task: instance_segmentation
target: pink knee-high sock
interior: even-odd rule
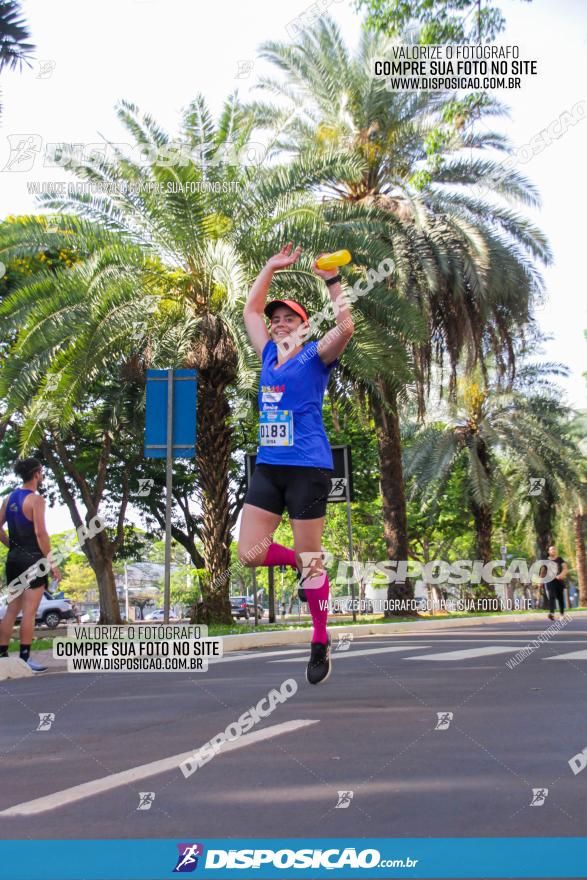
[[[326,626],[328,615],[329,583],[328,575],[325,571],[322,577],[320,576],[310,580],[306,580],[303,585],[306,591],[307,601],[313,621],[313,634],[312,641],[315,642],[327,643],[328,639]],[[314,587],[310,586],[313,582],[321,585]]]
[[[297,569],[296,556],[294,550],[285,547],[276,543],[272,543],[268,549],[265,559],[261,564],[263,566],[289,565]]]

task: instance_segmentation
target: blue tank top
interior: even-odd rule
[[[320,358],[317,350],[318,342],[314,341],[307,344],[292,358],[277,366],[277,347],[275,342],[268,340],[263,350],[258,402],[260,416],[259,443],[256,461],[261,464],[290,465],[333,469],[332,455],[322,418],[323,399],[332,369],[338,363],[338,359],[326,366]]]
[[[10,549],[17,550],[29,550],[41,553],[36,537],[34,523],[25,516],[22,509],[22,505],[27,495],[32,493],[32,490],[19,488],[13,491],[9,496],[6,509],[6,521],[8,526]]]

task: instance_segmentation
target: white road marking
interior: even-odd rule
[[[415,650],[419,650],[430,647],[429,645],[415,645],[411,646],[403,645],[398,646],[358,650],[349,649],[345,651],[336,650],[331,647],[331,658],[337,660],[343,658],[364,656],[403,651]],[[268,661],[271,663],[285,663],[301,661],[307,662],[307,657],[296,657],[283,660],[278,660]]]
[[[215,663],[232,662],[258,658],[270,657],[279,655],[294,654],[307,653],[308,647],[295,649],[268,651],[265,652],[259,651],[243,654],[236,656],[227,655],[221,658],[217,658],[215,659],[209,658],[208,663]]]
[[[580,650],[564,654],[548,657],[544,657],[541,659],[548,660],[587,660],[587,650]]]
[[[0,812],[1,817],[39,814],[127,784],[134,783],[149,777],[173,770],[179,771],[179,764],[193,756],[194,750],[175,755],[88,782],[48,795],[10,807]],[[271,726],[251,733],[245,734],[236,740],[226,742],[218,754],[222,754],[315,724],[319,720],[294,720]]]
[[[418,660],[449,661],[506,653],[516,652],[522,649],[521,646],[493,646],[467,649],[458,651],[453,651],[403,658],[406,660]]]

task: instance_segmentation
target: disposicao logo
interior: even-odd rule
[[[193,872],[196,868],[198,864],[198,858],[203,855],[204,849],[203,844],[199,843],[179,843],[177,846],[179,853],[176,866],[173,870],[174,873],[182,873]]]

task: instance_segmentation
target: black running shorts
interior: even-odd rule
[[[10,549],[7,555],[6,564],[6,580],[8,586],[13,581],[19,579],[30,567],[43,558],[42,554],[37,554],[22,550],[16,549]],[[24,581],[28,588],[36,589],[42,587],[48,589],[48,575],[33,578],[30,582]]]
[[[325,516],[327,499],[331,489],[331,478],[335,471],[317,467],[257,464],[244,502],[280,515],[287,509],[290,519],[313,519]]]

